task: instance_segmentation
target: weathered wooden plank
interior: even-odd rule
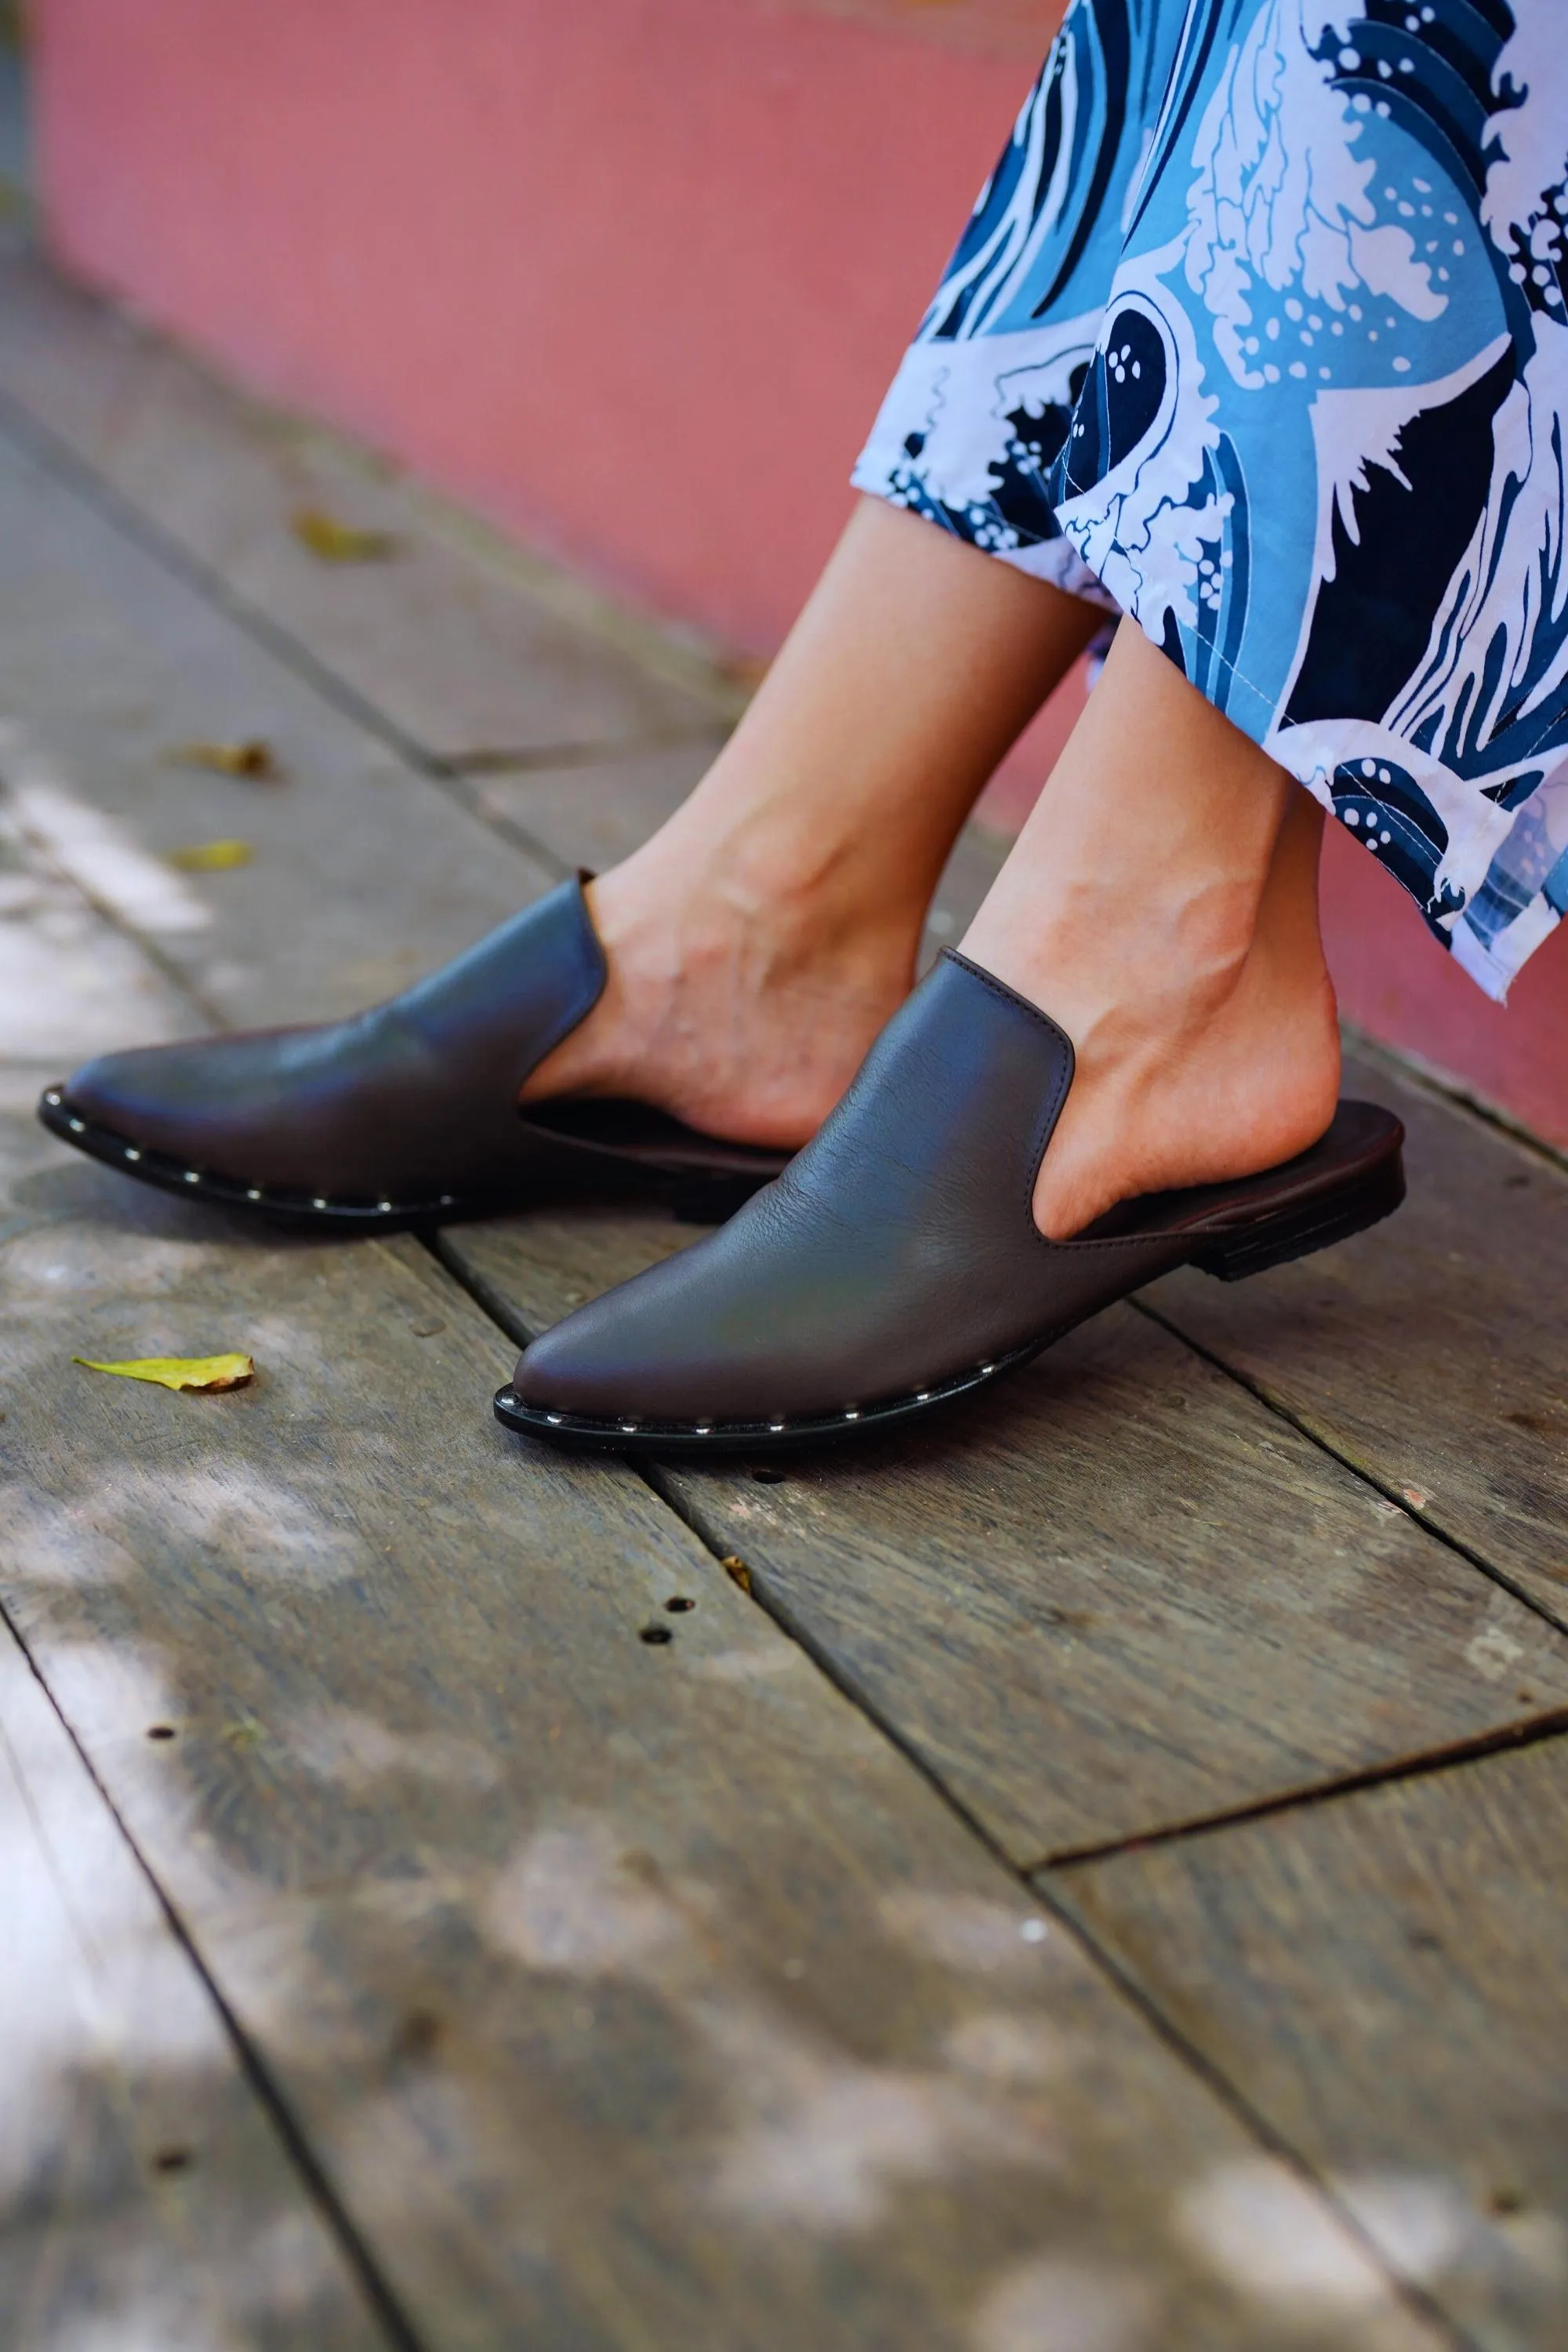
[[[191,1009],[160,972],[59,875],[49,871],[19,835],[13,814],[0,797],[0,1066],[9,1067],[11,1057],[35,1065],[27,1108],[48,1076],[96,1049],[106,1033],[117,1033],[126,1044],[154,1044],[178,1034]]]
[[[1502,1570],[1561,1622],[1568,1622],[1568,1356],[1562,1328],[1562,1301],[1568,1293],[1568,1175],[1478,1119],[1384,1071],[1352,1070],[1352,1081],[1396,1106],[1408,1127],[1409,1198],[1394,1221],[1339,1248],[1241,1285],[1222,1286],[1183,1273],[1150,1292],[1158,1311],[1279,1403],[1429,1522]]]
[[[1559,1739],[1053,1874],[1053,1885],[1154,2003],[1268,2121],[1326,2174],[1397,2270],[1424,2284],[1472,2342],[1492,2352],[1556,2352],[1568,2338],[1568,2015],[1562,1962],[1568,1937],[1568,1742]]]
[[[716,674],[646,631],[616,624],[594,600],[449,511],[410,481],[318,429],[239,397],[158,338],[68,290],[33,258],[0,256],[0,431],[40,424],[163,535],[192,554],[410,739],[437,754],[621,741],[710,727],[728,700]],[[388,562],[323,564],[290,531],[290,516],[312,506],[396,541]]]
[[[213,1016],[244,1026],[348,1011],[405,984],[517,909],[554,879],[555,867],[527,857],[375,741],[191,590],[0,439],[0,707],[9,721],[0,749],[9,824],[28,837],[37,863],[54,862],[78,878],[191,984]],[[286,776],[279,782],[233,778],[172,762],[169,752],[191,741],[258,737],[273,743]],[[167,852],[217,838],[247,842],[253,862],[228,872],[175,873],[163,863]],[[106,1019],[99,1045],[133,1042],[145,1027],[129,1006],[124,1023]]]
[[[1122,1307],[1073,1336],[994,1396],[913,1437],[784,1465],[767,1483],[722,1467],[665,1473],[683,1508],[718,1549],[743,1556],[764,1595],[1021,1864],[1219,1813],[1558,1710],[1568,1699],[1568,1649],[1554,1631],[1144,1317]],[[518,1330],[535,1329],[680,1242],[669,1226],[586,1213],[453,1230],[442,1248]]]
[[[1256,2159],[1257,2147],[856,1708],[842,1698],[629,1470],[521,1449],[493,1426],[487,1396],[505,1355],[495,1331],[416,1244],[266,1247],[80,1163],[19,1186],[35,1222],[4,1248],[7,1435],[26,1476],[0,1497],[5,1601],[79,1738],[423,2340],[450,2352],[523,2343],[722,2352],[800,2344],[995,2352],[1051,2338],[1160,2352],[1378,2352],[1435,2346],[1313,2195],[1293,2192],[1361,2301],[1311,2326],[1187,2225],[1192,2191]],[[225,1396],[177,1396],[93,1376],[66,1358],[250,1348],[258,1381]]]
[[[126,1840],[9,1632],[0,1627],[0,1845],[5,1858],[0,1909],[0,2326],[8,2352],[84,2352],[87,2347],[319,2345],[355,2352],[387,2343],[334,2239],[261,2111],[208,1990],[176,1939]]]
[[[0,799],[0,1241],[7,1234],[14,1208],[26,1225],[30,1213],[12,1198],[14,1188],[42,1171],[70,1166],[76,1158],[36,1119],[37,1095],[49,1081],[111,1039],[127,1045],[160,1043],[199,1024],[189,1000],[67,879],[47,868],[15,829],[10,812]]]

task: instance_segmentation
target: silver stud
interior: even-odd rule
[[[140,1160],[142,1155],[139,1150],[133,1147],[126,1146],[123,1151],[123,1157],[127,1161],[135,1162]]]
[[[984,1363],[979,1368],[983,1375],[989,1375],[994,1373],[995,1368],[994,1363]]]
[[[318,1210],[324,1210],[328,1208],[329,1202],[325,1197],[315,1197],[312,1201],[311,1206]]]
[[[45,1092],[44,1099],[49,1106],[58,1107],[61,1102],[62,1098],[59,1091],[51,1089]]]
[[[774,1433],[782,1433],[785,1425],[782,1420],[769,1423],[770,1431]]]
[[[186,1171],[184,1174],[184,1181],[188,1183],[195,1184],[200,1181],[199,1171]]]
[[[246,1197],[251,1201],[259,1201],[262,1197],[262,1191],[258,1188],[252,1188],[247,1191]]]
[[[446,1207],[455,1205],[455,1196],[448,1194],[442,1194],[439,1199],[439,1205]]]
[[[78,1118],[72,1118],[68,1122],[69,1129],[73,1134],[79,1134],[85,1132],[85,1123]]]
[[[930,1401],[931,1392],[928,1391],[917,1392],[916,1401],[922,1403]]]
[[[389,1213],[393,1211],[394,1203],[388,1200],[383,1200],[378,1204],[378,1209],[380,1213]]]
[[[705,1435],[711,1433],[713,1425],[710,1422],[700,1422],[694,1424],[695,1433]]]
[[[553,1426],[561,1426],[564,1416],[559,1414],[546,1414],[545,1418],[548,1423]]]
[[[635,1433],[640,1425],[637,1421],[626,1421],[620,1423],[621,1430],[626,1433]]]
[[[847,1408],[844,1413],[844,1419],[847,1422],[856,1422],[859,1417],[859,1410],[855,1408]]]

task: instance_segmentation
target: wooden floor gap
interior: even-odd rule
[[[507,1301],[490,1283],[472,1272],[448,1245],[443,1230],[421,1232],[418,1236],[452,1280],[461,1287],[521,1352],[538,1335],[526,1329]]]
[[[1433,1777],[1495,1754],[1507,1753],[1560,1738],[1568,1733],[1568,1709],[1559,1709],[1528,1721],[1504,1727],[1438,1748],[1205,1816],[1176,1822],[1130,1837],[1055,1852],[1028,1865],[1026,1874],[1037,1880],[1039,1874],[1193,1839],[1291,1811],[1311,1809],[1385,1785]]]
[[[456,778],[501,776],[562,769],[588,768],[610,764],[637,754],[721,742],[723,730],[717,725],[650,729],[638,734],[588,741],[574,740],[533,747],[480,747],[437,755],[444,773]]]
[[[1568,1635],[1568,1619],[1558,1615],[1507,1573],[1408,1500],[1402,1489],[1350,1455],[1271,1391],[1194,1338],[1181,1324],[1138,1295],[1127,1303],[1217,1371],[1242,1388],[1269,1412],[1397,1509],[1421,1529],[1507,1593],[1555,1633]]]
[[[4,1604],[0,1602],[0,1637],[13,1640],[150,1889],[174,1938],[202,1985],[234,2050],[237,2066],[345,2260],[394,2352],[439,2352],[416,2332],[319,2162],[300,2126],[205,1963],[203,1954],[162,1885],[60,1706],[23,1634]]]

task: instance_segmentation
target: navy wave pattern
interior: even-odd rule
[[[901,369],[856,478],[1004,558],[1116,600],[1207,695],[1292,770],[1415,897],[1432,930],[1495,995],[1568,908],[1568,41],[1559,0],[1075,0]]]

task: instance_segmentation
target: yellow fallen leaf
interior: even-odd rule
[[[250,1355],[228,1353],[198,1359],[160,1357],[120,1361],[100,1361],[75,1356],[71,1361],[100,1371],[162,1385],[171,1390],[226,1391],[252,1380],[256,1370]]]
[[[254,856],[250,845],[237,839],[219,839],[205,843],[178,847],[168,853],[166,862],[179,870],[194,872],[226,870],[247,865]]]
[[[310,507],[298,509],[290,518],[290,527],[297,539],[319,559],[328,562],[349,563],[384,560],[395,552],[396,541],[389,532],[350,526],[322,509]]]
[[[279,772],[270,746],[265,740],[258,738],[234,741],[195,740],[173,746],[164,756],[171,764],[208,770],[225,775],[258,779],[275,778]]]

